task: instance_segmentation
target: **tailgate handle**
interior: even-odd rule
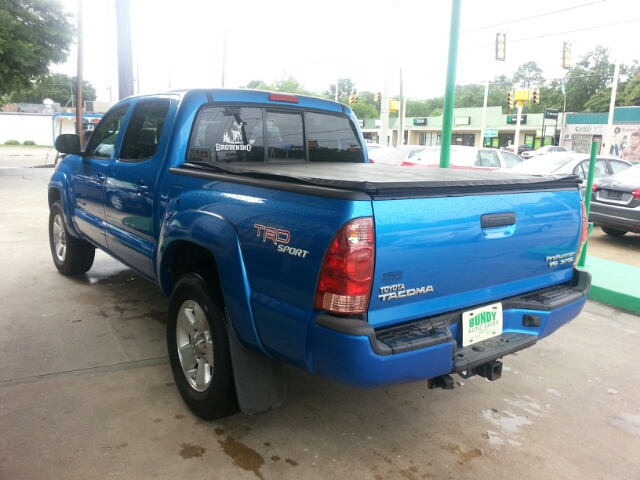
[[[481,215],[481,228],[492,228],[513,225],[516,223],[516,214],[513,212],[509,213],[489,214]]]

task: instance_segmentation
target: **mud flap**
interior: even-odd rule
[[[234,379],[239,407],[243,414],[250,415],[266,411],[280,406],[284,403],[286,395],[284,368],[283,363],[264,356],[253,353],[241,344],[238,340],[230,320],[228,326],[228,332]],[[225,318],[229,319],[228,311]]]

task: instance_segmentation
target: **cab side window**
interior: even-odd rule
[[[120,160],[136,162],[147,160],[155,155],[170,105],[170,99],[159,99],[161,100],[143,101],[137,104],[127,127],[121,151]]]
[[[89,142],[85,150],[88,157],[93,157],[109,159],[114,157],[115,144],[120,130],[121,125],[129,107],[128,105],[124,105],[107,114],[98,125],[89,138]]]

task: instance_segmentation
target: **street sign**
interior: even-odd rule
[[[555,136],[555,126],[551,125],[553,126],[545,126],[544,131],[544,135],[547,136]]]
[[[498,135],[498,130],[496,129],[485,129],[483,133],[483,136],[486,137],[497,137]]]
[[[414,118],[413,120],[413,124],[415,125],[419,125],[423,126],[427,125],[427,118]]]
[[[544,113],[544,118],[547,119],[557,120],[558,118],[559,110],[555,109],[545,108]]]
[[[517,123],[517,114],[513,114],[515,115],[507,115],[507,124],[511,124],[516,125]],[[527,114],[524,114],[520,115],[520,124],[523,125],[527,123]]]

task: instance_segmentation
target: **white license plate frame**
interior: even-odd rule
[[[503,315],[501,302],[489,305],[468,311],[462,313],[462,346],[465,347],[474,345],[484,340],[500,335],[503,329]]]

